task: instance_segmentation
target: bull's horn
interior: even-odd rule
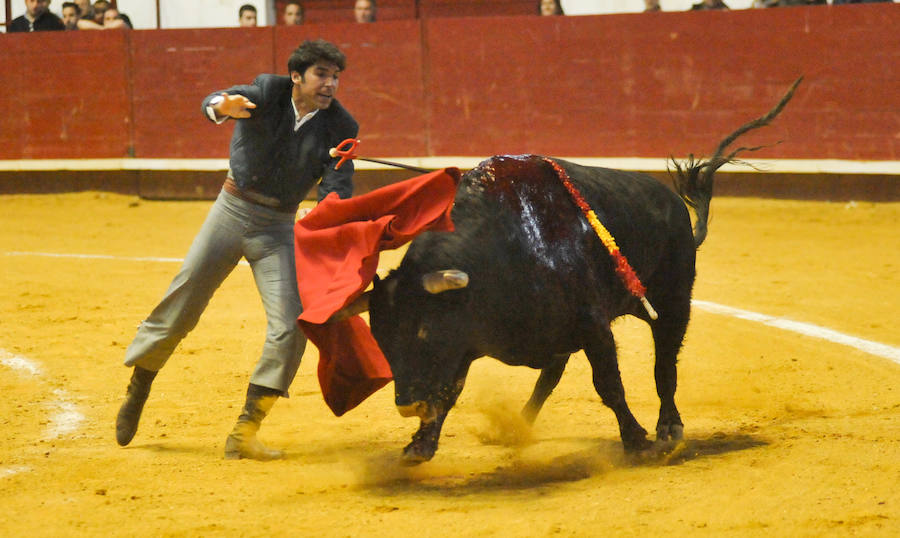
[[[425,274],[422,278],[422,283],[425,290],[432,294],[437,294],[448,290],[464,288],[468,285],[469,279],[468,275],[462,271],[453,269],[436,271]]]
[[[367,291],[361,295],[351,303],[334,313],[325,323],[331,323],[341,321],[362,313],[368,311],[369,307],[369,301],[371,292]]]

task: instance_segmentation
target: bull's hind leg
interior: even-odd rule
[[[648,448],[652,444],[646,439],[647,431],[638,423],[628,407],[625,398],[624,388],[618,366],[616,348],[612,333],[608,326],[598,330],[596,338],[586,346],[584,350],[592,367],[594,387],[605,405],[612,409],[616,416],[625,450],[631,452]]]
[[[677,384],[677,355],[681,347],[688,323],[690,308],[690,297],[683,298],[669,302],[665,310],[651,325],[655,348],[655,366],[654,370],[657,393],[660,399],[660,408],[657,426],[657,441],[679,440],[683,438],[683,424],[674,400]]]
[[[533,424],[544,403],[558,384],[560,380],[567,363],[569,356],[568,354],[554,355],[546,367],[542,369],[531,396],[521,412],[522,416],[529,424]]]

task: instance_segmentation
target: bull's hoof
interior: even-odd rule
[[[657,426],[657,442],[678,441],[683,440],[683,434],[684,428],[682,424],[661,424]]]
[[[627,453],[640,453],[648,450],[653,447],[653,442],[645,438],[638,440],[634,440],[624,443],[624,448]]]
[[[409,466],[416,465],[429,461],[432,459],[436,451],[436,446],[430,446],[424,443],[413,441],[403,449],[402,459],[402,463]]]
[[[653,443],[647,439],[647,432],[643,428],[639,427],[631,432],[622,432],[622,439],[625,451],[628,453],[634,453],[644,451],[652,447]]]

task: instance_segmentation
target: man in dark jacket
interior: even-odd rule
[[[25,0],[26,8],[26,13],[19,17],[13,19],[8,28],[7,32],[57,31],[65,29],[65,25],[59,17],[49,11],[50,0]]]
[[[251,85],[239,85],[210,95],[203,101],[203,112],[218,124],[231,118],[236,120],[230,147],[230,168],[223,188],[188,253],[183,265],[160,303],[139,328],[136,336],[126,352],[125,365],[135,367],[116,424],[117,442],[124,446],[133,439],[152,381],[180,341],[196,324],[214,292],[243,257],[249,262],[266,312],[268,322],[265,346],[249,382],[245,406],[225,445],[225,458],[277,459],[283,454],[265,447],[255,437],[261,422],[279,396],[285,396],[298,368],[307,342],[296,321],[302,310],[298,294],[294,255],[293,229],[298,205],[321,177],[318,199],[333,191],[343,198],[351,196],[353,165],[349,160],[337,171],[329,151],[344,139],[357,137],[358,124],[335,98],[339,74],[345,67],[346,58],[331,42],[307,40],[293,53],[288,62],[290,76],[259,75]]]

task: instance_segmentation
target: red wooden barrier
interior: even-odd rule
[[[496,16],[537,15],[539,0],[419,0],[419,15],[424,18],[435,17],[463,17]]]
[[[146,158],[226,157],[232,129],[231,124],[217,125],[203,118],[201,110],[202,99],[210,93],[238,84],[249,84],[260,73],[275,72],[272,28],[230,28],[213,30],[165,30],[132,32],[132,65],[135,130],[134,136],[135,156]]]
[[[120,32],[84,32],[82,36],[67,32],[0,35],[0,111],[0,159],[26,159],[104,157],[126,157],[129,152],[130,109],[127,61],[127,34]]]
[[[897,159],[900,155],[900,73],[894,67],[900,64],[900,9],[893,5],[854,5],[718,12],[662,13],[576,17],[493,19],[447,19],[427,21],[427,65],[433,66],[426,92],[430,97],[431,135],[430,155],[489,155],[493,153],[539,152],[558,155],[659,157],[711,151],[715,143],[742,123],[767,111],[799,74],[807,78],[787,110],[774,126],[747,137],[746,143],[786,142],[756,154],[761,157],[788,158]],[[847,43],[866,43],[866,47],[852,47]]]
[[[0,159],[139,157],[227,157],[229,127],[212,125],[200,116],[200,101],[208,92],[249,81],[260,72],[286,73],[286,58],[302,39],[322,37],[338,44],[349,56],[339,98],[360,122],[366,156],[476,156],[527,152],[586,157],[660,157],[708,152],[723,135],[769,109],[796,76],[807,77],[792,103],[775,125],[747,137],[746,144],[785,142],[756,154],[760,157],[900,161],[900,25],[900,7],[892,3],[755,10],[564,17],[481,17],[383,21],[375,24],[309,24],[296,28],[279,28],[55,33],[0,36],[0,108]]]
[[[377,0],[377,22],[432,17],[504,16],[515,15],[531,15],[537,13],[538,0]],[[354,21],[354,10],[355,0],[302,0],[306,23],[337,23]],[[287,0],[276,0],[275,5],[278,16],[277,24],[283,24],[281,18]]]

